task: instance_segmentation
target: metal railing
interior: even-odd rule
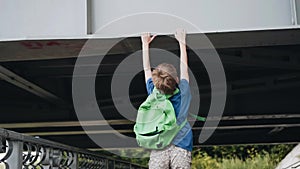
[[[0,128],[0,169],[143,169],[147,167],[120,160],[101,155],[94,152],[69,146],[39,138],[33,137],[10,131]]]

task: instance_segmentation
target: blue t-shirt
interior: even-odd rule
[[[183,79],[179,83],[178,87],[180,91],[180,92],[176,94],[169,98],[169,99],[173,105],[177,119],[177,124],[179,125],[187,118],[189,110],[189,108],[191,100],[191,93],[189,84],[187,80]],[[189,151],[192,151],[193,143],[193,136],[190,124],[187,122],[186,124],[179,132],[172,142],[175,145]],[[153,80],[150,77],[147,81],[146,86],[148,94],[149,95],[151,94],[154,88]]]

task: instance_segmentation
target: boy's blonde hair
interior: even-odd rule
[[[176,90],[176,86],[177,82],[176,79],[178,78],[176,68],[171,64],[165,63],[161,63],[163,64],[160,64],[153,70],[152,75],[153,82],[156,88],[160,91],[165,94],[174,94],[172,93]]]

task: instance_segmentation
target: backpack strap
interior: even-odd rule
[[[204,117],[199,116],[192,113],[189,113],[190,116],[200,121],[201,121],[205,122],[206,120],[206,118]]]
[[[178,93],[179,93],[180,90],[177,88],[176,89],[173,93],[174,94],[164,94],[160,93],[160,92],[155,86],[152,92],[153,93],[154,93],[156,98],[158,99],[162,97],[163,96],[165,96],[166,99],[168,99],[174,95]]]
[[[166,95],[167,100],[168,99],[174,95],[178,94],[180,90],[177,88],[176,89],[173,93],[172,95]]]
[[[178,94],[180,90],[177,88],[176,89],[172,95],[171,94],[167,95],[161,94],[157,88],[155,87],[154,86],[153,92],[157,93],[156,94],[156,96],[155,94],[156,99],[158,99],[157,96],[157,94],[160,95],[160,97],[166,96],[164,97],[167,99],[168,99],[174,95]],[[202,117],[192,113],[189,113],[189,115],[197,120],[204,122],[206,121],[206,118],[204,117]],[[186,120],[182,123],[184,123],[188,120]]]
[[[187,118],[181,123],[180,128],[181,129],[182,129],[188,121]]]

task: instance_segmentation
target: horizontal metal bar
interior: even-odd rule
[[[34,136],[49,136],[68,135],[75,135],[94,134],[104,134],[129,133],[133,133],[133,130],[89,130],[87,131],[67,131],[43,132],[29,132],[24,134],[26,134]],[[241,129],[251,129],[268,128],[272,128],[281,127],[285,128],[292,127],[300,127],[300,124],[265,124],[261,125],[245,125],[231,126],[227,126],[207,127],[194,127],[191,129],[196,130],[215,130],[213,129],[222,130]]]
[[[93,151],[111,151],[128,150],[143,150],[143,148],[137,147],[115,147],[113,148],[87,148],[88,150]],[[218,144],[218,146],[225,146],[240,145],[244,145],[242,146],[248,145],[252,145],[250,146],[257,145],[266,145],[266,143],[243,143],[241,144]],[[205,144],[196,144],[192,146],[195,148],[204,147],[210,147],[215,145]],[[275,145],[284,144],[282,143],[278,143],[274,142],[275,143],[268,143],[268,145]],[[285,144],[299,144],[299,142],[287,142],[289,143],[284,143]]]
[[[237,129],[251,129],[266,128],[270,128],[281,127],[285,128],[294,127],[300,127],[300,124],[264,124],[262,125],[248,125],[232,126],[226,126],[210,127],[194,127],[193,130],[213,130],[215,129],[220,130]]]
[[[69,127],[90,126],[104,126],[108,124],[111,125],[127,125],[134,124],[134,121],[132,121],[124,119],[120,119],[118,120],[101,120],[81,121],[70,121],[50,122],[40,122],[20,123],[14,123],[0,124],[0,128],[6,128],[10,129],[17,128],[35,128],[54,127],[52,128],[59,127]],[[272,115],[252,115],[238,116],[240,115],[234,116],[225,116],[221,118],[222,121],[245,120],[249,120],[270,119],[285,119],[296,118],[300,118],[300,114],[274,114]],[[208,116],[207,121],[213,121],[218,120],[219,117],[215,118],[216,117],[209,117]],[[192,121],[194,120],[189,120]]]
[[[121,147],[123,148],[119,147],[115,147],[117,148],[87,148],[88,150],[93,151],[103,151],[103,150],[107,151],[111,151],[126,150],[145,150],[143,148],[139,147]]]
[[[87,154],[94,155],[100,157],[105,157],[98,154],[93,153],[85,150],[74,147],[59,143],[51,141],[36,137],[34,137],[18,133],[4,129],[0,128],[0,136],[4,136],[3,137],[8,139],[15,140],[32,143],[36,144],[40,144],[46,146],[48,146],[54,148],[67,150],[75,152]]]
[[[255,145],[272,145],[287,144],[291,144],[295,145],[300,143],[298,142],[279,142],[267,143],[259,142],[257,143],[243,143],[227,144],[217,144],[217,146],[226,146],[239,145],[245,146],[248,145],[252,146]],[[195,144],[194,147],[196,148],[207,147],[216,146],[215,144]]]
[[[7,128],[11,129],[16,128],[32,128],[51,127],[70,127],[89,126],[100,126],[109,124],[110,125],[122,125],[131,124],[135,123],[128,120],[94,120],[92,121],[80,121],[82,122],[76,121],[69,121],[51,122],[41,122],[23,123],[14,123],[0,124],[0,128]]]
[[[68,135],[76,135],[93,134],[107,134],[128,133],[132,133],[132,130],[90,130],[88,131],[62,131],[46,132],[33,132],[23,133],[25,134],[33,136],[51,136]]]
[[[226,116],[222,117],[221,121],[232,120],[251,120],[268,119],[283,119],[296,118],[300,118],[300,114],[274,114],[272,115],[254,115],[238,116]],[[209,118],[206,120],[210,120],[210,118]]]

